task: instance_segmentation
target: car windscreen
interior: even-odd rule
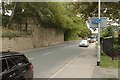
[[[92,39],[97,39],[95,37],[91,37],[93,38],[89,38]]]
[[[81,40],[81,43],[87,43],[87,40]]]

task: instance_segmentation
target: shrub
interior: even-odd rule
[[[4,29],[2,33],[2,37],[5,38],[6,37],[10,39],[14,38],[19,37],[30,35],[31,35],[32,32],[27,31],[29,32],[21,31],[16,31]]]

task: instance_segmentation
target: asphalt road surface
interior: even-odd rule
[[[28,50],[30,51],[25,52],[25,54],[28,58],[33,64],[34,68],[34,78],[53,78],[58,75],[58,72],[60,75],[60,72],[64,71],[64,67],[65,68],[70,65],[70,64],[75,58],[81,56],[85,56],[83,57],[87,56],[88,53],[89,55],[90,50],[91,49],[94,49],[95,51],[95,47],[94,45],[96,44],[90,44],[89,47],[83,47],[79,47],[79,41],[74,41],[70,42],[66,42],[62,44],[52,46],[48,47],[46,47],[38,49]],[[91,48],[90,49],[89,49],[87,48]],[[64,74],[63,72],[62,74]],[[83,55],[84,54],[86,55]]]

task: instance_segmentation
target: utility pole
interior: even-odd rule
[[[101,50],[100,45],[100,23],[98,23],[98,48],[97,61],[97,66],[100,66],[100,54],[101,56],[100,48]],[[101,1],[99,0],[98,1],[98,18],[100,21],[100,5]]]

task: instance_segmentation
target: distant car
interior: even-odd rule
[[[96,39],[97,38],[93,37],[88,40],[90,42],[88,43],[92,43],[96,42]]]
[[[0,78],[3,78],[0,80],[32,80],[33,78],[33,67],[32,63],[28,62],[30,61],[24,56],[26,55],[17,52],[13,52],[7,51],[9,52],[0,52],[0,63],[3,65],[0,65],[0,66],[2,69],[0,73]]]
[[[88,40],[81,40],[79,44],[79,47],[88,47],[89,43],[88,44]]]

